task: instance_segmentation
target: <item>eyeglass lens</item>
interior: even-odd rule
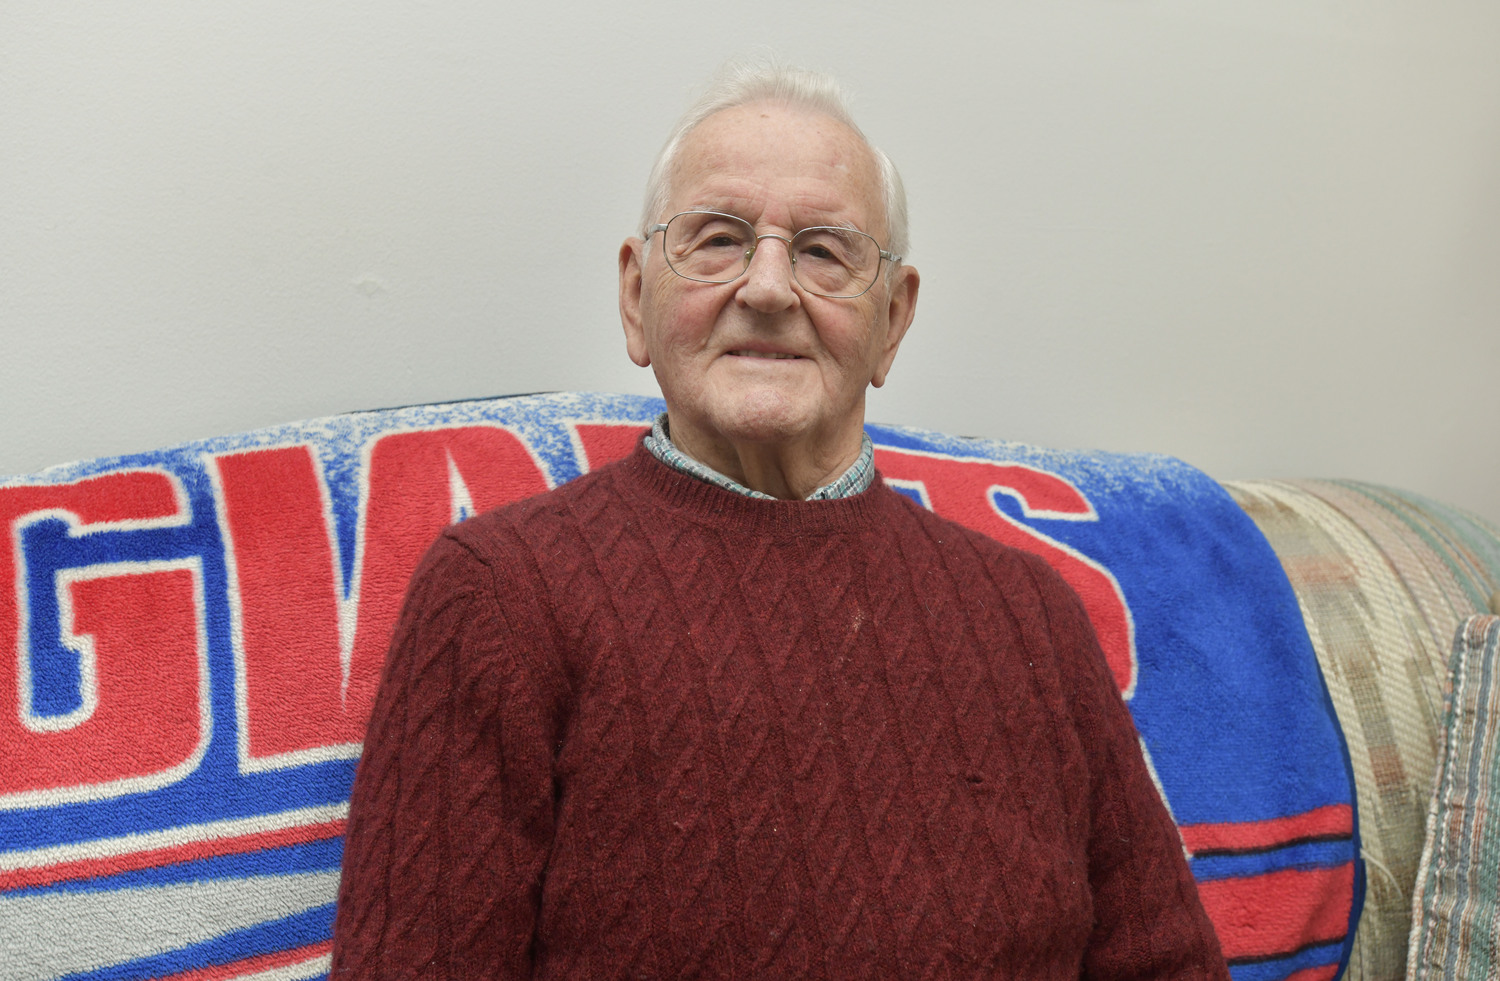
[[[707,212],[684,212],[673,217],[667,224],[664,241],[667,260],[673,270],[688,279],[716,283],[733,281],[745,272],[757,243],[753,227],[738,217]],[[878,273],[880,260],[879,247],[873,238],[857,230],[833,227],[809,227],[794,234],[789,249],[797,282],[808,291],[834,297],[856,296],[868,289]]]

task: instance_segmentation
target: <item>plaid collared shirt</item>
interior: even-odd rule
[[[646,447],[656,459],[682,472],[731,492],[756,499],[776,500],[771,496],[747,487],[683,453],[675,447],[668,434],[667,416],[664,412],[657,418],[645,440]],[[868,436],[862,433],[862,446],[857,460],[837,479],[814,490],[805,500],[833,500],[853,496],[867,490],[874,478],[873,446]]]

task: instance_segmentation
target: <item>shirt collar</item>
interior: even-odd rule
[[[645,446],[655,458],[677,470],[736,494],[756,499],[776,500],[771,496],[745,486],[680,451],[669,438],[667,413],[662,413],[655,421],[651,431],[645,438]],[[868,436],[862,433],[861,451],[855,462],[837,479],[814,490],[805,500],[832,500],[855,496],[869,488],[874,478],[873,446]]]

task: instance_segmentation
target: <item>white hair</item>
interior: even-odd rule
[[[663,213],[671,194],[670,181],[674,161],[687,135],[708,117],[725,110],[765,101],[826,115],[850,128],[873,155],[879,176],[889,239],[884,248],[902,257],[909,251],[908,214],[904,187],[895,166],[886,154],[871,143],[853,120],[845,93],[837,81],[827,74],[768,62],[730,62],[719,70],[705,93],[680,118],[657,157],[648,179],[640,229],[645,229],[666,217]]]

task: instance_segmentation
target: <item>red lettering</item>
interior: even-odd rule
[[[999,491],[1016,499],[1027,517],[1058,520],[1099,520],[1091,504],[1071,483],[1056,475],[1024,465],[954,457],[877,446],[874,457],[882,475],[896,484],[916,487],[934,512],[1007,544],[1039,555],[1057,570],[1082,599],[1119,688],[1127,699],[1133,695],[1136,671],[1133,622],[1118,582],[1102,565],[1066,545],[1010,518],[996,506],[991,495]]]
[[[0,758],[0,807],[31,807],[107,797],[162,786],[190,773],[206,748],[210,732],[205,641],[202,631],[202,583],[198,560],[111,563],[58,571],[54,578],[58,619],[50,624],[35,623],[25,579],[28,556],[17,553],[25,526],[48,518],[66,521],[71,537],[179,524],[188,520],[187,507],[173,479],[161,471],[124,471],[63,485],[0,487],[0,621]],[[38,715],[32,700],[32,660],[36,647],[52,636],[79,657],[80,706],[65,715]]]
[[[310,447],[294,446],[221,455],[213,459],[228,570],[236,656],[236,701],[241,722],[237,732],[241,764],[290,752],[361,741],[364,718],[345,711],[338,575],[322,482]]]
[[[407,582],[427,547],[442,528],[463,517],[545,491],[549,484],[534,456],[514,434],[493,425],[393,433],[377,439],[368,451],[352,584],[342,589],[331,512],[311,448],[298,446],[224,454],[212,460],[232,574],[232,604],[236,614],[237,696],[241,712],[240,759],[246,769],[262,769],[357,753]]]
[[[573,426],[579,444],[583,450],[588,470],[596,470],[608,463],[628,456],[644,432],[648,431],[650,427],[632,423],[580,423]]]

